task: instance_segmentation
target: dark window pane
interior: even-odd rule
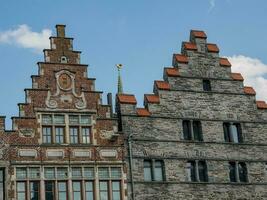
[[[241,143],[243,142],[242,132],[241,125],[239,124],[233,124],[236,126],[238,138],[238,142]]]
[[[195,182],[197,181],[196,174],[196,165],[195,161],[188,161],[187,164],[187,169],[188,177],[189,181]]]
[[[52,181],[45,181],[45,200],[54,200],[55,196],[54,194],[55,190],[54,182]]]
[[[247,176],[247,171],[246,164],[241,162],[238,164],[239,178],[240,182],[247,182],[248,181]]]
[[[39,182],[30,182],[30,200],[39,200]]]
[[[194,139],[198,141],[203,141],[202,133],[201,122],[199,121],[193,121],[193,127]]]
[[[200,182],[206,182],[208,181],[207,170],[207,166],[205,161],[199,161],[198,163],[199,179]]]
[[[236,163],[234,162],[230,162],[229,165],[229,174],[230,182],[237,182],[236,177],[237,177],[236,174]]]
[[[224,138],[226,142],[230,142],[230,124],[228,123],[223,123],[224,137]]]
[[[185,140],[191,140],[192,139],[191,132],[191,128],[190,121],[188,120],[184,120],[183,123],[183,135]]]
[[[203,80],[203,90],[206,91],[211,91],[211,87],[210,80]]]

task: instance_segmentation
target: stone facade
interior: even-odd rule
[[[144,108],[137,108],[134,95],[118,94],[117,99],[119,105],[117,110],[120,117],[120,127],[127,138],[125,142],[128,171],[128,198],[137,200],[154,199],[166,200],[189,199],[228,199],[267,199],[267,103],[260,101],[256,101],[254,88],[243,85],[243,78],[241,74],[231,72],[231,65],[227,59],[219,57],[219,48],[214,44],[207,43],[207,35],[202,31],[191,30],[190,35],[190,42],[182,42],[181,54],[173,54],[173,66],[164,68],[163,75],[163,81],[155,81],[153,94],[145,94],[144,99]],[[199,128],[203,137],[199,140],[185,138],[187,132],[195,134]],[[203,180],[200,176],[204,170],[198,168],[206,163],[205,171],[207,178]],[[234,137],[237,133],[239,138],[231,138],[232,141],[228,141],[226,136],[228,132]],[[232,172],[232,180],[230,176],[230,166],[236,166]],[[186,131],[186,123],[191,124],[190,131]],[[157,169],[156,161],[164,165]],[[206,88],[204,81],[208,82],[208,88]],[[200,128],[193,124],[201,124]],[[154,178],[160,174],[159,178]],[[226,128],[229,124],[230,129]]]
[[[127,199],[126,180],[126,170],[124,162],[123,135],[118,132],[117,121],[113,114],[111,104],[102,105],[102,92],[95,91],[95,78],[87,78],[87,65],[80,64],[80,51],[73,51],[73,38],[65,37],[65,25],[56,25],[57,35],[50,38],[51,48],[44,50],[44,62],[38,62],[39,74],[32,76],[32,88],[25,88],[26,102],[18,104],[19,108],[19,117],[12,117],[13,131],[5,131],[5,117],[0,117],[0,200],[28,199],[34,200],[89,199],[97,199],[116,195],[121,199]]]

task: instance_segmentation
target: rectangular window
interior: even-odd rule
[[[64,135],[64,129],[66,128],[62,127],[55,127],[55,137],[56,143],[64,143],[64,137],[65,133]]]
[[[78,128],[76,127],[70,127],[70,143],[75,144],[79,143],[78,142]]]
[[[203,137],[201,123],[200,121],[196,121],[184,120],[183,123],[183,132],[184,140],[193,140],[191,139],[198,141],[203,141]]]
[[[72,170],[72,178],[82,178],[82,168],[80,167],[73,167]]]
[[[46,115],[42,115],[42,124],[45,124],[48,125],[46,124],[51,125],[52,123],[52,115],[50,115],[44,114]]]
[[[229,162],[229,174],[230,182],[237,182],[236,169],[236,163],[234,162]]]
[[[70,115],[69,118],[69,124],[74,125],[78,125],[79,123],[79,116],[77,115]]]
[[[30,182],[30,200],[39,200],[40,198],[40,191],[39,182]]]
[[[183,135],[185,140],[191,140],[192,139],[191,134],[191,125],[189,120],[184,120],[183,123]]]
[[[101,167],[99,168],[98,169],[98,173],[99,179],[109,179],[110,178],[109,175],[109,168],[107,167]]]
[[[99,190],[100,196],[100,200],[106,200],[110,199],[107,197],[109,196],[108,191],[109,190],[108,187],[108,181],[100,181],[99,184]]]
[[[62,168],[57,168],[57,179],[64,179],[68,178],[68,168],[64,167],[60,167]]]
[[[88,144],[90,143],[90,128],[86,127],[83,127],[82,130],[82,139],[83,143]]]
[[[63,115],[54,115],[54,124],[65,124],[65,116]]]
[[[54,181],[45,181],[45,200],[54,200],[56,196],[55,195],[55,186]]]
[[[37,167],[33,167],[35,168],[29,168],[29,178],[32,179],[39,179],[40,177],[40,169]]]
[[[204,161],[199,161],[198,164],[199,180],[201,182],[208,182],[207,167],[206,162]]]
[[[58,200],[67,200],[67,190],[68,192],[67,187],[67,182],[60,182],[62,181],[58,182]]]
[[[188,180],[192,182],[208,182],[208,179],[207,166],[205,161],[188,161],[186,165],[186,169],[188,177]]]
[[[90,116],[86,115],[81,115],[81,119],[80,124],[86,125],[90,125],[91,124],[91,120]]]
[[[4,196],[5,186],[5,174],[4,169],[1,169],[0,167],[0,199],[3,200],[4,200]]]
[[[120,193],[121,188],[120,181],[112,181],[112,200],[121,200],[121,191]]]
[[[81,182],[79,181],[74,181],[72,182],[73,190],[73,199],[76,200],[81,200]]]
[[[121,168],[117,167],[112,167],[111,170],[111,178],[116,179],[120,179],[121,177]]]
[[[243,162],[239,162],[238,164],[239,178],[240,182],[248,182],[247,173],[247,168],[245,163]]]
[[[93,182],[91,181],[86,181],[85,184],[85,199],[88,200],[94,200],[94,191]]]
[[[223,123],[224,137],[225,141],[228,142],[239,143],[243,142],[241,126],[239,123]]]
[[[144,163],[144,180],[147,181],[152,181],[152,161],[150,160],[145,160]]]
[[[46,167],[45,169],[44,167],[44,174],[46,179],[55,179],[55,168],[51,168],[50,166],[50,168]]]
[[[26,179],[27,177],[27,168],[16,168],[16,178],[19,179]]]
[[[155,165],[154,172],[154,180],[157,181],[163,181],[163,162],[159,160],[156,160],[154,164]]]
[[[203,82],[203,90],[206,91],[211,91],[211,85],[210,80],[204,79]]]
[[[84,177],[86,178],[93,179],[94,177],[94,168],[92,167],[85,167],[84,170]]]
[[[26,187],[26,182],[17,182],[17,200],[26,200],[26,190],[27,192]]]
[[[43,143],[52,143],[52,127],[43,127],[42,130],[43,139]]]

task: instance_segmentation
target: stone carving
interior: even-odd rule
[[[24,129],[20,129],[19,131],[19,135],[22,137],[34,137],[35,133],[34,129],[26,128]]]
[[[91,157],[91,152],[90,151],[80,150],[74,150],[73,152],[73,156],[76,157]]]
[[[61,150],[47,150],[46,154],[47,152],[47,157],[50,158],[63,158],[64,156],[64,152]]]
[[[100,156],[103,158],[116,158],[118,153],[117,150],[111,149],[104,149],[100,150]]]
[[[22,150],[19,150],[19,153],[18,153],[20,157],[37,157],[37,151],[33,149],[26,149]]]
[[[104,139],[111,139],[113,135],[115,135],[114,131],[112,130],[101,130],[100,133],[100,137]]]
[[[75,107],[78,109],[82,109],[86,108],[87,104],[83,91],[81,94],[82,95],[78,95],[75,90],[75,75],[72,73],[66,70],[60,70],[62,71],[56,73],[55,75],[57,82],[57,89],[55,93],[56,94],[51,94],[51,91],[49,90],[47,95],[46,102],[46,106],[53,109],[57,108],[60,101],[63,103],[70,103],[75,102]]]

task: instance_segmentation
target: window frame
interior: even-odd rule
[[[224,140],[225,142],[230,143],[236,144],[243,143],[244,140],[242,132],[242,127],[241,123],[236,122],[232,123],[234,122],[223,122],[223,126]],[[232,126],[234,126],[236,130],[236,135],[237,140],[236,142],[234,138]]]
[[[166,180],[165,173],[165,165],[164,160],[160,159],[144,159],[143,164],[143,173],[144,181],[147,182],[152,182],[150,181],[157,182],[162,182]],[[160,162],[161,164],[161,168],[160,166],[161,172],[161,174],[162,180],[157,180],[156,177],[156,171],[155,173],[156,166],[156,162]],[[146,181],[145,177],[145,169],[149,169],[150,171],[151,179],[147,179]],[[145,163],[149,163],[150,166],[145,166]]]
[[[202,82],[203,87],[203,91],[208,92],[212,91],[211,82],[209,79],[203,79]]]
[[[182,119],[183,136],[183,140],[187,141],[202,142],[204,141],[203,137],[202,124],[200,120],[192,120],[184,119],[183,121]]]
[[[205,160],[188,160],[186,163],[186,169],[188,170],[190,168],[190,178],[188,177],[187,178],[188,181],[191,182],[196,182],[207,183],[209,182],[208,169],[207,161]],[[200,171],[200,163],[203,163],[203,180],[201,180]],[[189,176],[188,172],[187,175],[187,176]],[[190,163],[190,167],[189,166]]]

